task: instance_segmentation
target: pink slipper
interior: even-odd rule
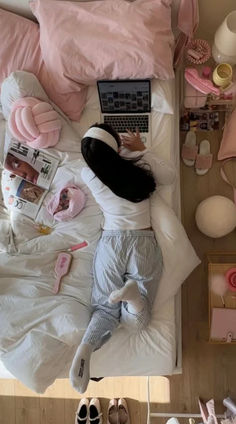
[[[194,165],[198,150],[198,148],[196,142],[196,133],[192,131],[188,131],[185,138],[185,143],[182,145],[181,156],[183,160],[184,163],[188,166],[192,166]]]
[[[209,141],[205,139],[200,142],[199,148],[199,152],[197,155],[195,165],[195,169],[197,174],[200,175],[205,175],[209,170],[212,166],[212,162],[213,156],[210,152],[210,145]]]

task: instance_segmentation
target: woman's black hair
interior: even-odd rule
[[[94,138],[86,137],[81,140],[81,151],[85,161],[94,173],[105,185],[109,187],[111,191],[120,197],[135,203],[143,200],[149,198],[156,188],[156,184],[151,171],[145,167],[139,166],[137,162],[140,158],[133,160],[128,160],[123,158],[109,146],[103,142]],[[121,144],[119,136],[109,124],[96,124],[91,127],[98,127],[103,129],[112,135],[117,142],[119,148]]]

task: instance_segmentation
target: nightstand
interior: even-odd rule
[[[219,344],[236,344],[236,339],[230,340],[227,341],[227,335],[222,339],[212,339],[210,333],[212,321],[213,308],[221,309],[223,308],[229,310],[234,310],[236,315],[236,292],[234,297],[234,292],[227,291],[222,300],[220,295],[215,294],[211,289],[211,280],[214,275],[224,275],[231,268],[236,267],[236,252],[211,252],[207,254],[207,264],[208,286],[208,299],[209,333],[209,342]]]
[[[200,76],[204,73],[204,69],[211,67],[212,72],[216,65],[211,58],[206,64],[200,65],[195,65],[185,62],[182,72],[182,82],[181,86],[182,92],[181,98],[182,98],[181,110],[180,127],[181,131],[197,130],[204,131],[212,131],[221,129],[223,126],[225,121],[236,105],[236,98],[231,95],[227,97],[222,93],[218,96],[212,93],[208,94],[204,94],[197,90],[186,81],[184,74],[186,68],[192,68],[196,70]],[[212,79],[210,75],[209,79]]]

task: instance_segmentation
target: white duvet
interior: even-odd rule
[[[67,373],[76,349],[91,316],[90,297],[92,282],[91,271],[93,256],[100,234],[101,214],[98,207],[80,176],[81,169],[84,164],[80,151],[80,137],[84,129],[82,125],[78,132],[60,112],[63,127],[60,140],[56,147],[48,150],[61,160],[51,188],[37,217],[36,222],[52,227],[51,235],[40,235],[32,220],[16,212],[9,214],[1,203],[0,208],[0,348],[1,360],[7,369],[27,386],[37,392],[43,392],[58,377]],[[152,224],[163,252],[164,262],[164,270],[154,306],[152,321],[145,331],[132,336],[122,327],[118,328],[109,342],[93,355],[91,376],[122,375],[140,375],[136,364],[142,361],[142,375],[153,374],[153,363],[159,351],[159,362],[156,367],[157,373],[161,374],[163,357],[164,373],[172,372],[174,367],[174,358],[170,357],[166,363],[165,353],[169,355],[171,339],[164,334],[170,331],[165,303],[176,294],[181,284],[199,262],[182,226],[172,210],[162,199],[160,192],[152,198]],[[49,101],[34,75],[22,72],[16,72],[6,79],[2,86],[1,97],[3,115],[0,122],[0,161],[3,162],[3,146],[7,147],[10,137],[9,132],[4,130],[9,113],[12,101],[23,96],[34,96]],[[72,183],[80,186],[87,195],[86,208],[76,217],[68,222],[57,222],[48,214],[45,205],[52,194],[63,184]],[[55,277],[54,267],[58,251],[65,249],[84,240],[88,241],[88,247],[73,253],[73,261],[69,274],[65,277],[58,295],[53,294],[52,289]],[[111,370],[106,365],[105,356],[112,358],[117,365]],[[95,113],[90,112],[85,122],[95,118]],[[154,150],[161,155],[161,148],[154,144]]]

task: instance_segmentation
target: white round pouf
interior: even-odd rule
[[[201,232],[205,234],[210,237],[216,238],[224,236],[233,231],[236,226],[236,205],[230,199],[223,196],[215,195],[204,200],[199,204],[197,208],[195,217],[197,226]]]

